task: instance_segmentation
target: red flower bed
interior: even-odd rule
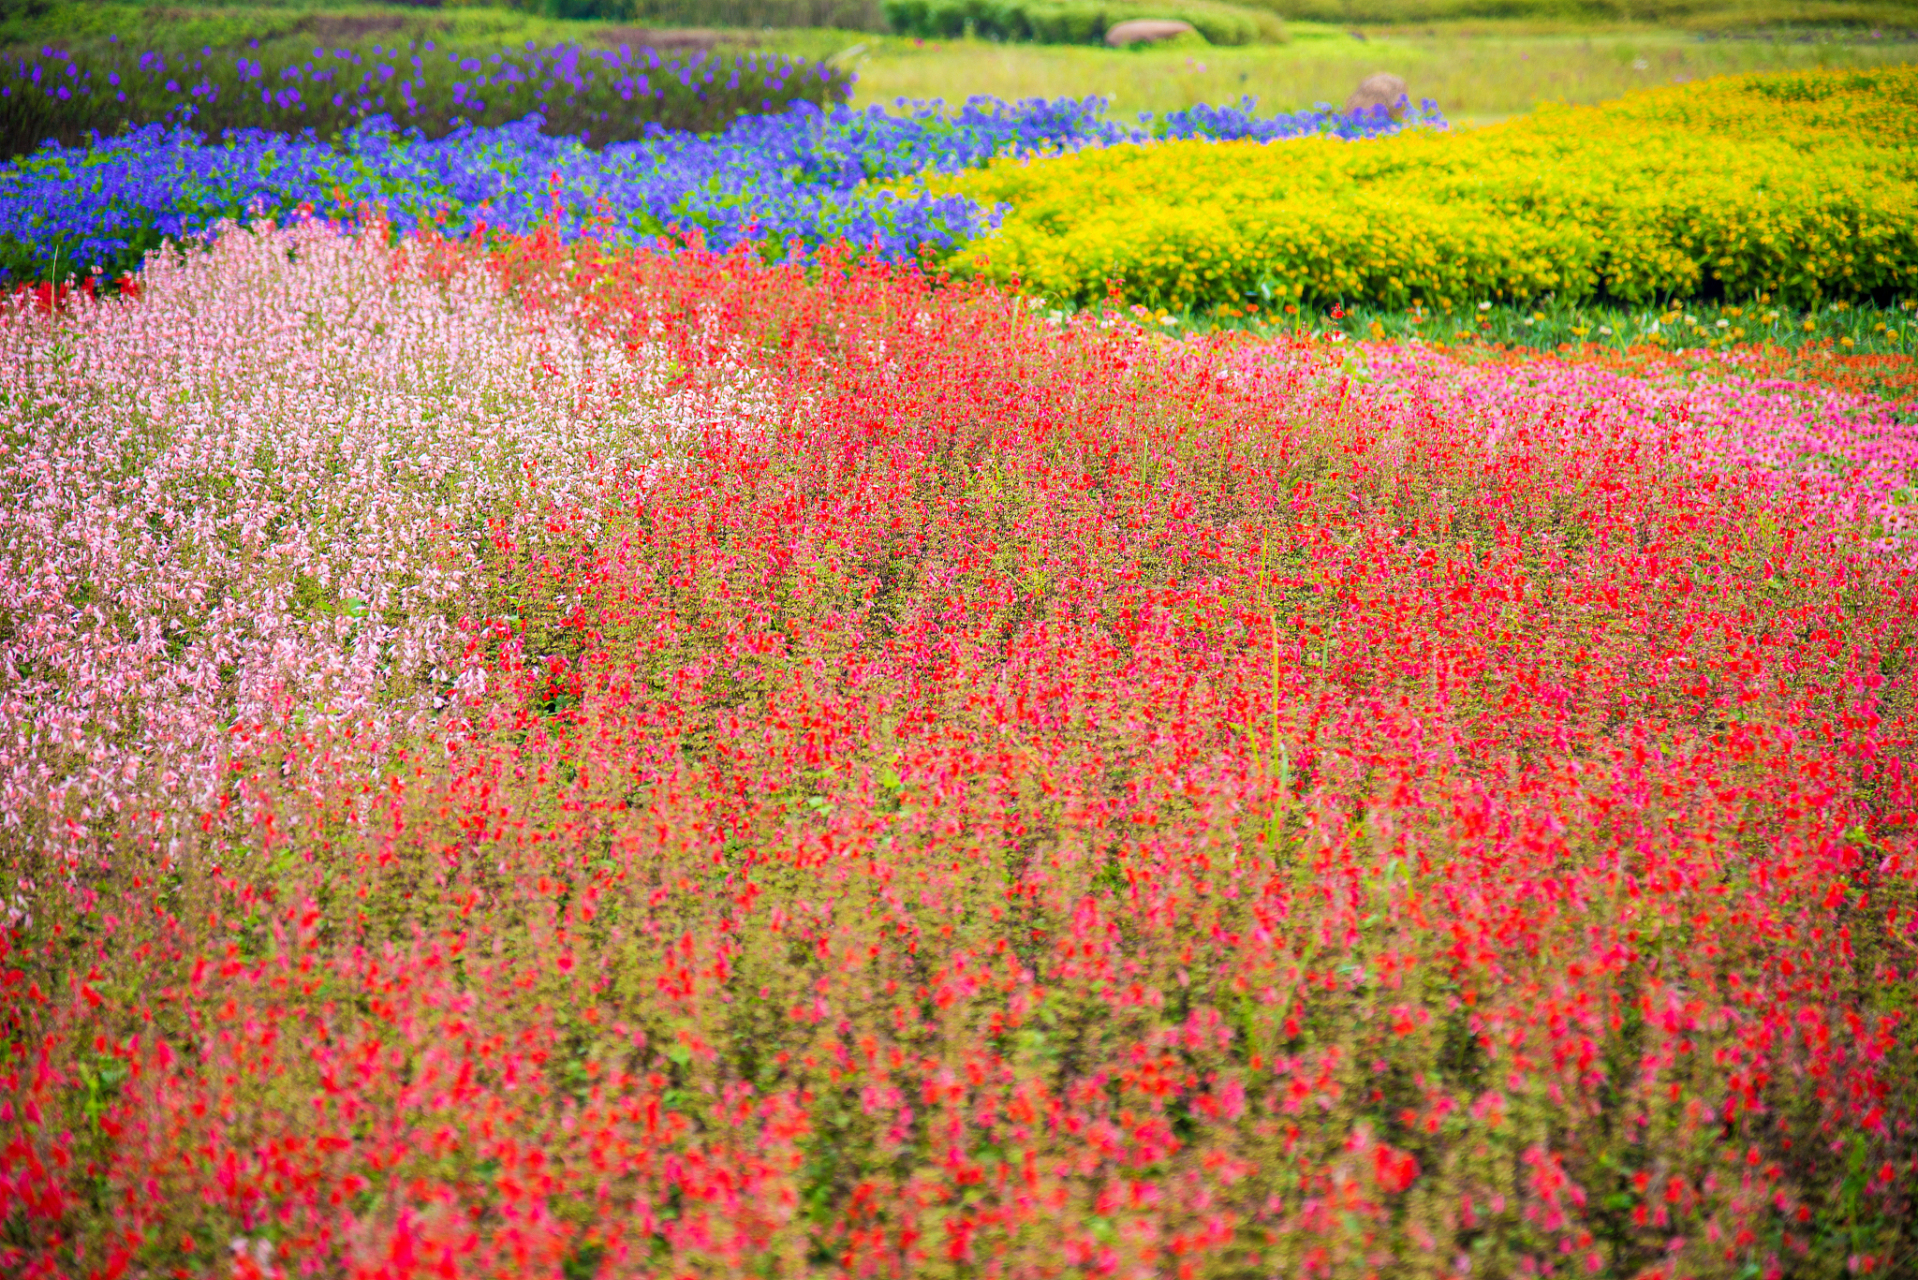
[[[0,1076],[0,1247],[15,1274],[870,1276],[1817,1275],[1909,1265],[1917,1150],[1910,992],[1918,961],[1910,658],[1918,583],[1794,478],[1701,473],[1680,417],[1634,430],[1535,400],[1404,399],[1354,380],[1335,351],[1232,352],[1157,345],[1133,332],[1039,326],[1002,295],[932,289],[913,275],[641,259],[537,276],[611,330],[671,354],[685,392],[751,371],[764,398],[742,407],[714,391],[704,425],[631,496],[615,532],[522,578],[519,618],[473,621],[470,642],[506,678],[440,739],[380,744],[257,725],[197,848],[150,847],[133,830],[13,916],[0,953],[9,1057]]]

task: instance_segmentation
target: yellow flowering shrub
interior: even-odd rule
[[[1188,141],[1116,146],[1061,156],[999,159],[985,168],[927,180],[935,189],[1006,207],[998,232],[955,248],[944,265],[956,272],[1019,279],[1035,292],[1087,302],[1106,295],[1109,280],[1122,279],[1127,299],[1165,307],[1212,304],[1252,295],[1303,301],[1522,298],[1545,294],[1639,302],[1666,295],[1769,293],[1789,302],[1910,294],[1918,273],[1918,67],[1861,72],[1814,72],[1734,77],[1645,92],[1599,107],[1550,106],[1495,127],[1352,142],[1315,138],[1276,143]]]

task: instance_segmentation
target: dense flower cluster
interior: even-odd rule
[[[781,109],[799,100],[825,106],[848,98],[852,79],[842,70],[770,53],[665,55],[648,48],[583,49],[574,45],[507,47],[421,41],[318,47],[300,58],[243,49],[136,52],[117,41],[81,54],[54,46],[0,57],[0,146],[9,155],[28,152],[49,139],[80,146],[93,134],[114,134],[126,126],[189,124],[204,136],[242,128],[331,136],[375,115],[435,138],[465,127],[498,126],[538,113],[549,131],[599,144],[644,136],[660,127],[711,131],[743,113]]]
[[[644,470],[694,411],[662,386],[658,362],[549,322],[534,331],[484,274],[464,273],[442,288],[405,271],[381,248],[310,223],[253,237],[234,231],[229,247],[200,262],[157,257],[143,279],[139,300],[80,301],[72,318],[50,326],[25,298],[8,303],[0,336],[0,440],[0,603],[5,677],[0,707],[0,842],[41,843],[147,804],[216,801],[232,725],[297,710],[302,720],[347,718],[369,731],[393,735],[432,721],[482,675],[463,660],[462,617],[508,611],[513,579],[487,553],[501,539],[537,555],[554,520],[567,520],[563,544],[596,526],[606,486]]]
[[[1918,68],[1740,77],[1639,94],[1596,107],[1550,107],[1492,128],[1443,134],[1421,129],[1359,149],[1308,142],[1280,153],[1200,144],[1090,152],[1029,162],[1012,158],[931,184],[935,191],[1010,209],[994,235],[954,248],[948,263],[955,271],[984,270],[1059,298],[1094,301],[1119,277],[1139,302],[1176,308],[1276,299],[1306,306],[1362,299],[1387,305],[1500,298],[1606,299],[1634,303],[1698,295],[1790,302],[1905,297],[1918,287],[1918,173],[1910,163],[1918,137]]]
[[[1324,104],[1310,109],[1264,117],[1257,115],[1257,99],[1248,96],[1235,105],[1201,104],[1164,113],[1160,118],[1141,113],[1143,131],[1128,140],[1192,140],[1268,142],[1302,138],[1323,138],[1350,141],[1394,136],[1409,129],[1444,131],[1448,126],[1436,102],[1424,99],[1415,110],[1403,97],[1396,111],[1375,106],[1344,113]]]
[[[286,214],[301,206],[345,214],[376,207],[399,231],[434,226],[455,234],[486,227],[520,235],[553,220],[566,238],[587,234],[636,240],[697,232],[710,247],[797,239],[810,247],[843,239],[892,259],[917,259],[922,246],[945,247],[990,229],[992,214],[966,198],[866,188],[869,183],[978,165],[997,155],[1055,152],[1166,136],[1275,140],[1310,135],[1356,138],[1392,133],[1404,126],[1381,112],[1353,116],[1325,110],[1260,117],[1251,99],[1232,109],[1194,108],[1127,126],[1105,118],[1100,100],[1006,103],[981,97],[950,113],[936,103],[891,111],[798,105],[784,111],[745,116],[711,138],[676,132],[596,149],[543,132],[537,120],[432,139],[396,130],[389,120],[365,121],[338,145],[253,131],[208,144],[189,132],[149,128],[84,149],[49,148],[0,171],[0,278],[31,279],[98,269],[112,276],[136,267],[148,249],[254,213]],[[1443,125],[1429,109],[1419,125]]]
[[[1918,971],[1918,775],[1912,770],[1918,583],[1885,518],[1887,487],[1918,464],[1918,430],[1865,398],[1743,381],[1674,385],[1572,367],[1478,368],[1388,347],[1171,343],[1120,323],[1043,324],[1019,299],[835,258],[768,268],[743,255],[598,256],[544,237],[482,267],[456,248],[303,230],[240,235],[150,277],[140,299],[6,312],[9,492],[70,496],[11,500],[32,560],[89,567],[86,602],[41,593],[5,630],[4,687],[119,719],[12,746],[10,764],[129,788],[117,815],[58,813],[7,854],[0,960],[0,1261],[9,1274],[504,1276],[1764,1276],[1887,1273],[1918,1244],[1918,1065],[1908,995]],[[310,614],[274,624],[288,653],[331,651],[368,695],[345,716],[299,714],[324,689],[240,699],[278,659],[231,603],[246,579],[326,574]],[[226,723],[215,787],[167,796],[123,782],[117,743],[200,733],[165,719],[179,670],[234,663],[207,695]],[[385,640],[417,609],[446,611],[447,661],[470,673],[438,721],[379,719],[411,696]],[[141,363],[164,347],[204,392],[171,405]],[[381,402],[363,411],[350,395],[352,359],[377,359]],[[489,400],[518,407],[506,440],[463,424]],[[201,562],[234,566],[218,599],[180,594]],[[347,591],[395,618],[352,634]]]

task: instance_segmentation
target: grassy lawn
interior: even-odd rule
[[[1404,76],[1415,98],[1434,98],[1451,120],[1479,124],[1528,110],[1543,99],[1592,104],[1641,88],[1718,74],[1809,67],[1873,66],[1918,59],[1918,32],[1873,36],[1869,31],[1803,36],[1781,34],[1724,38],[1653,28],[1534,31],[1521,26],[1478,23],[1418,30],[1372,32],[1359,39],[1337,28],[1293,24],[1294,40],[1283,46],[1119,52],[1090,47],[995,44],[977,41],[924,42],[851,33],[781,32],[767,38],[777,48],[824,53],[833,39],[844,38],[858,69],[857,103],[887,103],[901,97],[961,100],[976,93],[1007,98],[1105,95],[1119,114],[1234,101],[1250,93],[1268,107],[1298,108],[1321,102],[1341,102],[1361,78],[1385,70]]]
[[[1326,309],[1254,303],[1176,313],[1163,309],[1129,308],[1126,313],[1143,325],[1159,325],[1172,334],[1232,330],[1260,338],[1339,335],[1353,341],[1415,341],[1447,348],[1555,350],[1567,348],[1621,352],[1641,346],[1702,355],[1755,345],[1786,350],[1826,350],[1838,355],[1909,355],[1918,350],[1918,305],[1908,301],[1887,305],[1836,303],[1814,308],[1791,308],[1764,302],[1723,303],[1679,300],[1660,307],[1633,307],[1543,299],[1527,303],[1389,308],[1357,303]],[[1062,320],[1079,310],[1041,298],[1032,304],[1043,314]]]

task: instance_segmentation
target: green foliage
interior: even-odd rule
[[[1133,318],[1169,332],[1240,330],[1262,337],[1342,334],[1353,341],[1417,341],[1439,346],[1542,351],[1575,349],[1595,359],[1599,348],[1617,352],[1650,347],[1698,355],[1759,347],[1813,355],[1866,356],[1918,354],[1918,301],[1883,306],[1840,303],[1803,310],[1762,302],[1679,302],[1670,307],[1630,307],[1553,299],[1521,304],[1498,303],[1389,307],[1357,302],[1320,309],[1298,307],[1268,300],[1251,300],[1177,313],[1138,307]],[[1077,311],[1068,304],[1044,307],[1049,316],[1062,320]]]
[[[129,3],[75,3],[70,0],[51,0],[34,8],[18,7],[0,13],[0,46],[18,49],[50,43],[66,47],[114,37],[168,47],[235,46],[282,39],[335,41],[373,34],[398,34],[409,38],[496,34],[503,19],[514,28],[527,24],[519,15],[492,11],[450,11],[414,5],[296,6],[199,4],[175,7]]]
[[[1097,44],[1109,28],[1125,21],[1156,18],[1184,21],[1194,27],[1209,44],[1228,46],[1283,42],[1284,26],[1268,11],[1209,0],[1171,0],[1157,5],[1146,0],[882,0],[885,18],[895,32],[918,37],[956,37],[970,35],[986,39],[1058,44]]]
[[[1918,21],[1918,6],[1894,0],[1689,0],[1253,0],[1291,20],[1363,25],[1385,25],[1473,20],[1515,20],[1583,25],[1631,23],[1725,29],[1868,27],[1907,27]]]
[[[886,25],[878,0],[525,0],[519,8],[552,19],[645,23],[651,26],[700,28],[775,29],[830,28],[844,30],[883,31]]]
[[[632,35],[618,25],[698,29],[675,34],[674,47],[715,42],[720,27],[752,32],[820,28],[882,32],[886,26],[877,0],[579,0],[531,0],[496,5],[325,2],[222,4],[215,0],[199,0],[187,5],[49,0],[9,8],[0,0],[0,47],[21,48],[108,38],[215,48],[281,40],[339,42],[371,35],[417,39],[495,41],[505,43],[616,40]]]

